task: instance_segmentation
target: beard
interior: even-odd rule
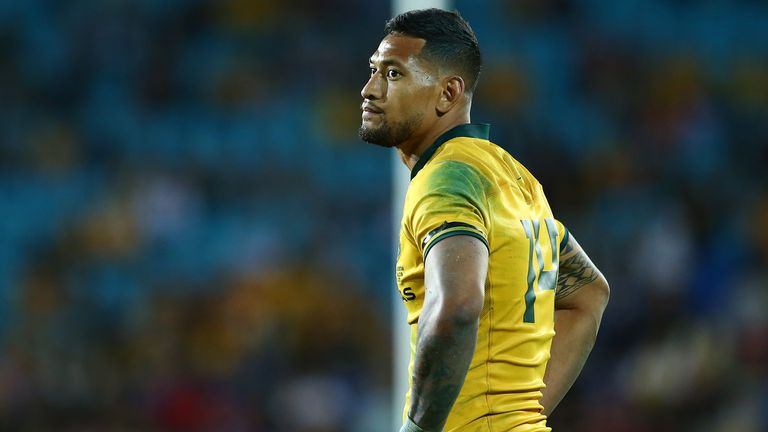
[[[420,127],[423,119],[423,115],[419,114],[410,119],[390,125],[385,119],[378,127],[371,128],[361,124],[358,133],[361,139],[366,142],[388,148],[395,147],[408,139],[412,135],[414,131]]]

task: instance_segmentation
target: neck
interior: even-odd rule
[[[444,117],[442,121],[438,120],[429,130],[423,133],[414,135],[407,140],[397,146],[397,149],[401,159],[408,169],[412,170],[419,158],[442,134],[459,125],[470,123],[470,116],[468,112],[450,118]]]

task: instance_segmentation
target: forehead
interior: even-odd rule
[[[373,54],[369,60],[375,63],[382,62],[396,62],[404,65],[416,63],[419,63],[419,56],[425,44],[425,40],[409,36],[394,34],[390,34],[383,39],[377,49]]]

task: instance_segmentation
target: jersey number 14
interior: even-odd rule
[[[535,323],[534,303],[536,299],[536,292],[535,285],[540,290],[554,290],[556,285],[558,268],[558,261],[557,257],[558,251],[557,244],[558,231],[554,219],[550,218],[545,218],[544,220],[550,242],[551,270],[544,271],[544,261],[542,257],[542,253],[539,234],[541,225],[539,220],[521,220],[522,225],[529,242],[529,254],[527,278],[527,290],[525,294],[525,308],[523,319],[525,323]],[[538,265],[535,269],[533,259],[534,249],[536,256],[536,261]]]

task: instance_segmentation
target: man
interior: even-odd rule
[[[412,170],[402,221],[397,276],[400,293],[407,308],[411,334],[410,388],[407,395],[402,431],[549,431],[545,421],[575,380],[592,348],[609,293],[607,282],[563,225],[554,218],[538,181],[518,162],[489,140],[489,125],[470,124],[470,108],[481,65],[479,46],[471,28],[458,13],[431,9],[400,14],[386,24],[384,38],[370,60],[370,77],[363,90],[361,138],[368,142],[397,149],[403,162]]]

